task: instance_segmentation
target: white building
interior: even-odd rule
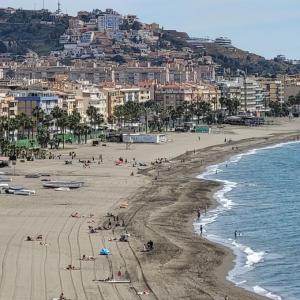
[[[232,48],[232,43],[231,39],[230,39],[226,37],[220,37],[215,39],[215,44],[228,48]]]
[[[108,115],[107,102],[107,97],[105,93],[97,88],[92,86],[86,86],[82,91],[82,96],[84,100],[85,106],[85,111],[89,106],[93,106],[97,109],[98,113],[102,114],[105,120],[107,120]]]
[[[241,85],[241,91],[240,106],[242,111],[251,113],[264,111],[265,109],[265,99],[264,95],[263,90],[255,79],[250,77],[246,77],[248,78],[240,78],[239,81]]]
[[[120,26],[122,22],[122,16],[113,10],[111,9],[107,9],[106,11],[101,14],[98,18],[98,31],[102,32],[109,31],[118,31]]]
[[[0,80],[4,78],[4,70],[2,69],[0,69]]]
[[[132,102],[140,102],[140,88],[134,87],[130,88],[124,88],[120,89],[120,91],[123,96],[123,103]]]

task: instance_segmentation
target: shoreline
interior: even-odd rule
[[[229,266],[229,272],[224,275],[228,281],[238,287],[262,296],[265,296],[270,299],[282,299],[282,297],[269,290],[266,290],[265,287],[257,285],[256,286],[242,285],[236,280],[239,279],[229,274],[233,271],[237,270],[238,266],[236,258],[244,257],[246,254],[246,259],[249,254],[245,253],[239,247],[246,247],[253,251],[252,246],[241,244],[237,247],[228,242],[226,238],[219,236],[213,234],[211,237],[204,231],[203,235],[200,234],[199,229],[197,232],[197,226],[203,225],[204,228],[215,222],[224,212],[232,209],[231,200],[223,197],[236,187],[236,182],[227,181],[226,179],[209,179],[208,176],[214,175],[215,171],[216,170],[228,163],[237,163],[245,156],[254,155],[259,151],[278,148],[291,144],[300,143],[298,139],[297,141],[289,141],[282,143],[271,144],[271,145],[261,147],[247,150],[243,153],[231,156],[229,159],[219,163],[208,166],[197,178],[209,181],[214,181],[221,186],[213,193],[213,199],[216,202],[203,217],[199,220],[196,219],[193,224],[194,225],[194,229],[199,236],[204,238],[211,242],[231,250],[233,258],[232,262]],[[255,292],[253,289],[257,288],[258,286],[262,292]],[[246,266],[245,261],[244,264],[239,266],[242,268]],[[222,193],[222,195],[218,195],[218,192]],[[222,198],[227,201],[222,202]],[[253,263],[257,265],[257,262]]]
[[[203,211],[207,205],[210,211],[219,205],[214,196],[216,191],[222,189],[223,184],[207,180],[198,179],[195,177],[204,173],[207,167],[226,161],[230,157],[244,153],[252,149],[257,149],[294,140],[300,132],[290,132],[292,133],[274,134],[267,138],[251,138],[228,144],[214,146],[199,150],[195,154],[191,152],[186,153],[172,160],[172,166],[170,170],[165,166],[159,168],[159,180],[153,181],[152,186],[143,188],[138,193],[133,199],[134,207],[138,207],[136,211],[129,210],[129,221],[128,228],[135,238],[131,242],[134,249],[143,242],[142,238],[149,237],[158,245],[154,252],[144,255],[136,253],[151,288],[158,299],[224,299],[226,295],[231,299],[270,299],[237,286],[226,279],[234,264],[235,255],[231,249],[202,238],[193,230],[196,212],[199,205]],[[149,177],[153,177],[156,172],[152,169],[141,172]],[[238,150],[232,150],[232,147],[238,147]],[[215,154],[213,158],[211,153]]]

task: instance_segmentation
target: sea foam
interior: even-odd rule
[[[263,295],[271,299],[278,300],[283,299],[279,296],[278,296],[258,285],[254,287],[247,286],[247,282],[245,280],[241,281],[237,281],[236,276],[238,274],[242,274],[254,269],[256,265],[264,261],[267,254],[266,251],[260,250],[255,250],[248,246],[242,244],[234,239],[225,239],[211,233],[207,234],[206,226],[217,221],[219,215],[233,208],[236,204],[225,195],[237,187],[238,183],[233,181],[217,179],[212,179],[223,184],[223,188],[217,191],[214,196],[219,204],[216,208],[210,211],[194,222],[194,227],[196,232],[200,233],[200,225],[203,225],[203,233],[206,238],[212,241],[225,245],[233,250],[237,257],[235,261],[236,263],[235,268],[230,271],[227,278],[234,283],[258,294]],[[199,179],[208,179],[208,177],[224,172],[225,166],[226,168],[231,164],[237,164],[244,156],[255,155],[260,151],[282,147],[288,144],[292,144],[299,143],[299,141],[294,142],[280,143],[280,144],[269,146],[259,149],[253,149],[241,154],[235,155],[233,156],[227,161],[207,167],[205,172],[196,177]],[[248,184],[248,186],[256,187],[256,184]]]

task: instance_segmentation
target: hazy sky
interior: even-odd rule
[[[299,36],[300,26],[300,0],[83,0],[61,0],[63,11],[74,15],[79,10],[85,10],[112,8],[123,14],[137,14],[142,21],[147,22],[156,22],[167,28],[185,31],[192,36],[203,37],[207,36],[211,37],[226,36],[230,37],[233,41],[234,45],[241,48],[270,58],[278,54],[283,54],[290,58],[296,58],[300,59],[300,40]],[[0,0],[0,7],[12,6],[18,8],[42,8],[43,0]],[[53,10],[57,7],[57,0],[45,0],[45,8]]]

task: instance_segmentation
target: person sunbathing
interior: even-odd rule
[[[79,270],[79,268],[75,268],[74,266],[70,265],[69,264],[66,268],[66,270]]]
[[[80,217],[78,213],[79,212],[74,212],[76,213],[72,213],[70,216],[74,218],[79,218]]]

